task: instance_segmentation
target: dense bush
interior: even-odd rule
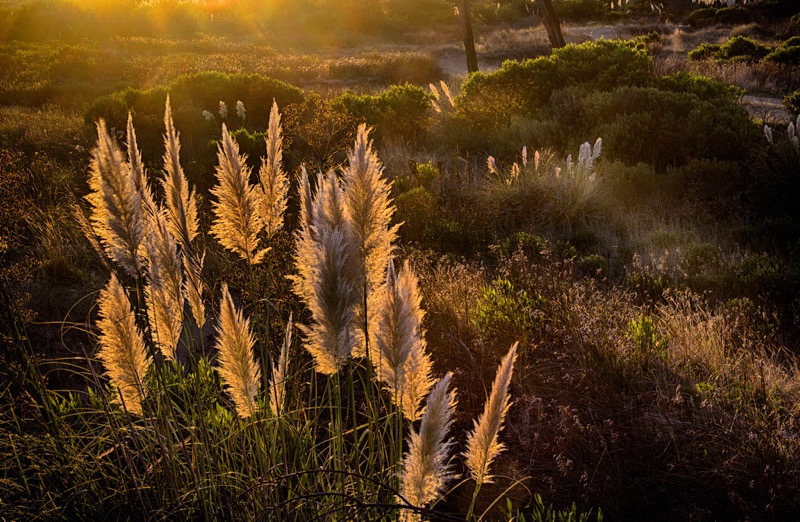
[[[406,84],[402,86],[394,86],[387,90],[375,95],[361,95],[348,91],[332,101],[332,108],[347,111],[357,119],[377,128],[379,137],[386,139],[394,138],[406,141],[418,138],[427,127],[433,97],[420,87]]]
[[[168,86],[143,90],[130,88],[96,99],[83,114],[87,124],[92,125],[101,118],[105,119],[110,127],[121,131],[126,125],[128,111],[132,114],[137,130],[137,135],[146,160],[157,161],[160,157],[164,105],[169,94],[176,124],[183,129],[182,139],[184,148],[193,161],[200,160],[207,167],[215,156],[215,147],[209,147],[209,141],[219,138],[220,121],[225,121],[230,129],[265,130],[268,123],[269,111],[274,99],[281,108],[304,101],[304,94],[300,89],[280,81],[254,74],[229,74],[213,71],[208,71],[179,77]],[[237,101],[242,101],[246,116],[242,119],[237,113]],[[219,111],[219,105],[222,100],[227,106],[227,115],[223,118]],[[202,111],[206,111],[213,117],[213,121],[206,121]]]
[[[744,36],[737,36],[730,39],[725,43],[721,45],[703,43],[695,49],[689,53],[689,58],[693,60],[700,60],[712,58],[720,60],[738,61],[755,62],[759,61],[774,51],[769,47]]]
[[[603,0],[553,0],[553,7],[559,17],[564,20],[582,20],[602,18],[608,8],[608,3]]]
[[[769,53],[764,59],[765,62],[786,65],[800,65],[800,44],[792,46],[782,46]]]
[[[796,115],[800,113],[800,91],[796,91],[784,97],[783,101],[784,105],[789,112]]]
[[[623,85],[639,86],[648,84],[652,78],[652,62],[644,49],[629,41],[614,41],[600,40],[577,45],[569,45],[563,48],[554,50],[550,56],[526,60],[522,62],[506,61],[498,72],[487,74],[473,74],[462,87],[462,92],[457,101],[458,110],[475,130],[481,132],[491,131],[519,116],[530,116],[549,101],[550,96],[555,90],[576,85],[585,85],[595,90],[610,90]]]

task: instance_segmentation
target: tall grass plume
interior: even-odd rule
[[[242,311],[236,309],[228,289],[227,284],[223,284],[218,325],[216,329],[218,334],[217,349],[219,353],[219,364],[218,371],[235,405],[238,415],[245,419],[256,412],[256,396],[258,392],[261,373],[259,366],[255,361],[253,349],[255,345],[255,338],[250,328],[249,320],[244,317]]]
[[[448,462],[450,451],[453,443],[446,438],[452,424],[456,403],[456,389],[448,390],[452,374],[448,373],[436,384],[428,397],[419,432],[411,431],[408,441],[409,450],[404,459],[402,474],[401,496],[412,505],[418,507],[425,506],[435,501],[440,497],[447,482],[454,476]],[[407,521],[418,520],[419,516],[404,510],[402,519]]]
[[[99,299],[99,311],[100,319],[97,324],[100,331],[99,342],[100,348],[97,356],[102,361],[111,383],[119,389],[125,408],[132,413],[141,414],[144,395],[142,382],[152,360],[147,355],[143,338],[136,324],[135,317],[125,291],[114,273],[105,288],[101,291]]]

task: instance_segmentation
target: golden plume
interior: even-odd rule
[[[227,284],[223,284],[219,320],[216,328],[218,336],[217,347],[219,354],[219,364],[218,371],[226,387],[234,402],[236,410],[240,417],[245,418],[256,412],[256,395],[258,391],[261,377],[260,369],[254,358],[253,351],[255,340],[250,328],[249,320],[244,317],[241,311],[236,309],[228,289]]]
[[[132,413],[141,414],[142,410],[141,405],[144,395],[142,382],[151,362],[146,352],[143,338],[136,325],[135,318],[125,291],[116,276],[112,273],[110,281],[100,294],[99,301],[99,311],[100,319],[97,324],[100,331],[98,357],[103,364],[110,380],[119,390],[126,409]]]

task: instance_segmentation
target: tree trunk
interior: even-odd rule
[[[466,55],[467,67],[468,73],[478,72],[478,65],[471,19],[471,15],[469,9],[469,0],[458,0],[458,7],[462,22],[463,29],[464,45]]]
[[[552,48],[557,48],[564,47],[566,44],[560,28],[560,22],[557,17],[552,4],[552,0],[537,0],[542,17],[543,23],[546,29]]]

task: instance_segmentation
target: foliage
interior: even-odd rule
[[[628,41],[613,41],[599,40],[554,50],[550,56],[526,60],[522,62],[506,61],[498,72],[486,74],[473,74],[462,86],[462,91],[457,100],[458,112],[466,118],[467,123],[479,132],[491,132],[503,124],[507,124],[516,117],[533,115],[542,106],[546,104],[555,90],[578,85],[586,85],[593,89],[602,91],[611,90],[623,85],[645,85],[651,81],[652,63],[645,50]]]
[[[492,284],[483,288],[476,312],[476,324],[484,332],[502,333],[511,337],[517,336],[534,327],[538,324],[536,310],[542,307],[542,296],[530,297],[525,290],[516,290],[510,281],[502,277],[493,281]]]
[[[787,110],[788,111],[793,114],[796,115],[800,114],[800,89],[784,97],[783,103]]]
[[[357,119],[377,128],[379,132],[379,136],[384,139],[398,139],[404,141],[414,140],[420,138],[427,125],[433,97],[420,87],[408,84],[400,86],[393,86],[389,89],[376,95],[359,95],[349,91],[344,93],[330,103],[333,109],[346,111]]]
[[[601,18],[607,13],[608,3],[601,0],[554,0],[553,7],[555,11],[562,20],[596,20]]]

